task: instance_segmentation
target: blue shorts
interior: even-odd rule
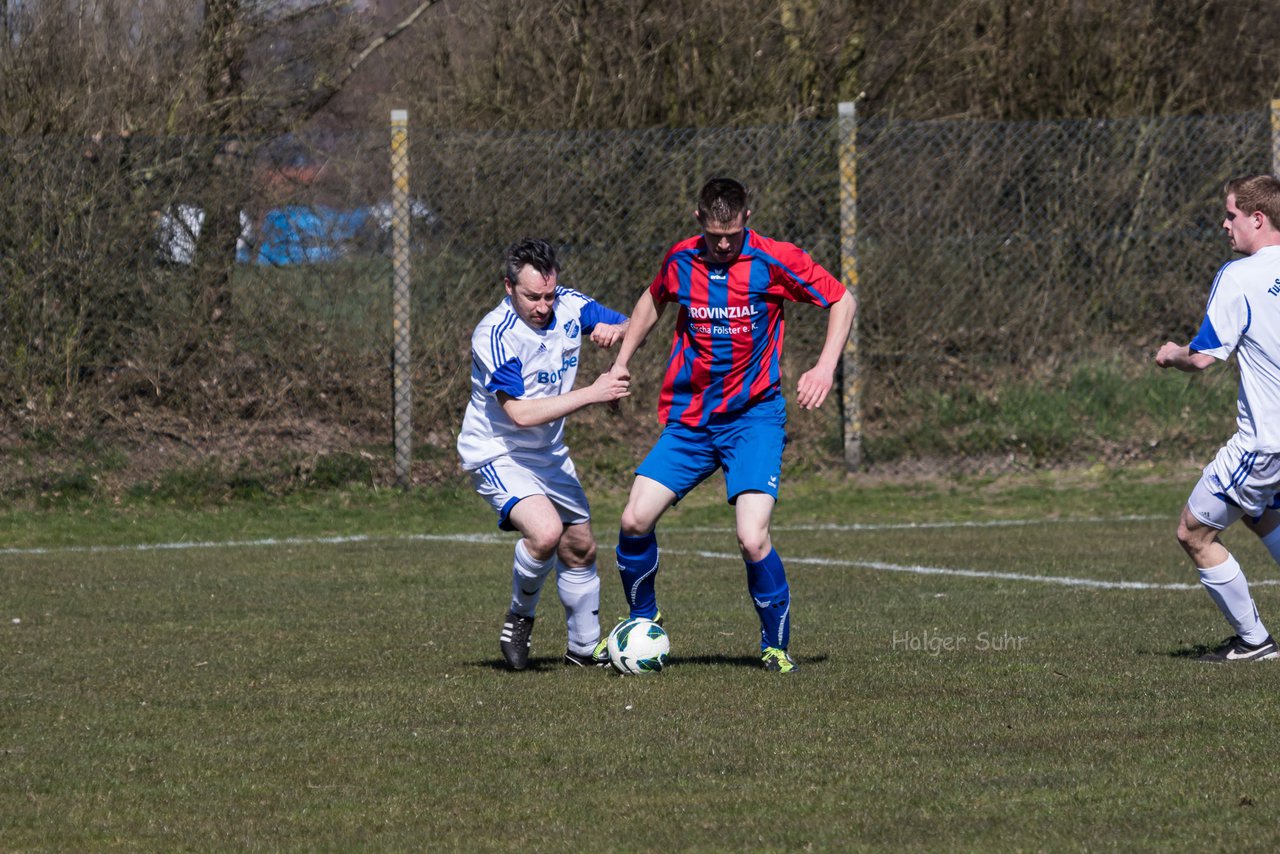
[[[738,415],[733,420],[702,427],[692,427],[678,423],[668,423],[652,449],[637,469],[637,474],[659,482],[674,492],[679,501],[718,468],[723,469],[728,501],[732,504],[741,493],[752,491],[765,493],[777,500],[783,450],[787,440],[785,429],[785,408],[769,406]]]

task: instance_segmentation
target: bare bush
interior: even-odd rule
[[[1277,74],[1273,22],[1261,0],[1110,4],[1088,0],[923,0],[902,4],[808,0],[380,2],[374,18],[343,2],[263,4],[234,0],[86,0],[1,6],[0,79],[0,430],[8,435],[40,422],[90,433],[154,417],[233,433],[248,423],[327,421],[371,440],[389,435],[389,276],[381,214],[389,193],[386,107],[409,107],[415,226],[415,424],[447,450],[465,397],[467,332],[500,293],[496,259],[514,237],[536,233],[562,245],[567,278],[625,311],[669,244],[690,232],[693,191],[710,173],[733,173],[756,188],[759,230],[801,244],[832,270],[840,269],[835,101],[859,98],[861,325],[871,432],[909,422],[920,390],[982,389],[997,377],[1048,377],[1059,364],[1100,355],[1129,357],[1193,319],[1220,249],[1214,242],[1218,186],[1226,174],[1267,169],[1269,145],[1262,109]],[[812,450],[839,448],[834,410],[796,420],[797,442]],[[799,310],[792,318],[788,359],[810,359],[822,325]],[[656,374],[639,382],[636,428],[646,429]],[[617,420],[588,425],[601,432],[623,429]]]

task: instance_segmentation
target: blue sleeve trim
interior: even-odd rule
[[[515,398],[522,398],[525,393],[525,386],[522,372],[523,368],[521,361],[517,358],[512,358],[496,369],[486,387],[488,391],[495,393],[502,391]]]
[[[1207,352],[1220,349],[1222,344],[1208,317],[1206,315],[1197,334],[1190,344],[1189,349],[1193,352]]]
[[[589,333],[599,323],[611,324],[620,324],[626,321],[627,317],[591,299],[583,306],[580,314],[583,330]]]

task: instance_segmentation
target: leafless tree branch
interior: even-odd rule
[[[323,109],[337,94],[341,92],[351,78],[364,63],[379,50],[410,28],[428,9],[438,4],[441,0],[424,0],[405,18],[389,30],[375,38],[330,82],[323,86],[317,97],[309,106],[307,112],[308,116],[313,115]]]

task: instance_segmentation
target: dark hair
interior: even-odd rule
[[[715,177],[706,182],[699,194],[698,203],[698,215],[701,220],[722,223],[732,222],[741,214],[749,210],[749,193],[746,187],[734,179],[722,177]]]
[[[504,278],[514,285],[522,268],[528,265],[544,277],[560,271],[555,249],[548,241],[535,238],[525,238],[507,247],[504,259]]]
[[[1274,229],[1280,230],[1280,180],[1269,174],[1256,175],[1239,177],[1227,181],[1224,187],[1224,195],[1235,195],[1237,208],[1246,215],[1261,211],[1268,219]]]

